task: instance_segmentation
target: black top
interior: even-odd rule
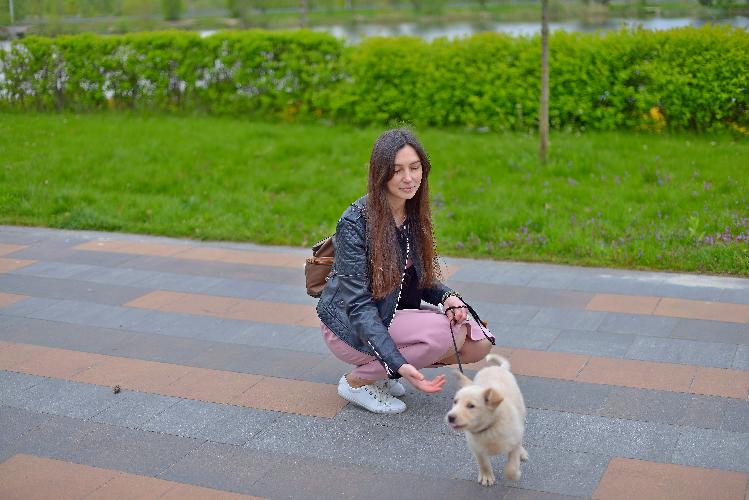
[[[404,309],[420,309],[422,291],[418,286],[418,277],[414,267],[410,261],[405,272],[399,301],[396,308],[397,310]],[[406,233],[412,241],[409,229],[408,224],[404,223],[401,227],[397,229],[397,235],[404,254],[406,251]],[[411,251],[413,251],[413,246],[411,245]]]

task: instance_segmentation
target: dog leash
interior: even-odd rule
[[[484,328],[488,325],[480,319],[474,309],[467,304],[460,306],[452,306],[445,309],[443,313],[447,316],[448,311],[459,309],[467,309],[470,314],[475,320],[485,337],[485,338],[489,340],[492,345],[495,345],[495,341],[492,337],[488,336]],[[461,360],[452,326],[452,320],[448,317],[449,326],[453,343],[456,359],[458,363],[460,372],[462,374],[464,373]]]

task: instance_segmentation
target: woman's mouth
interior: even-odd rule
[[[403,191],[407,193],[411,193],[415,191],[415,187],[413,186],[409,186],[411,187],[405,187],[399,188]]]

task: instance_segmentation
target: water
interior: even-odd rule
[[[530,36],[540,32],[540,23],[516,22],[484,22],[480,23],[457,22],[448,24],[424,26],[415,23],[340,25],[322,26],[312,28],[317,31],[327,32],[350,43],[358,43],[362,38],[374,36],[392,36],[405,35],[418,37],[430,41],[439,37],[455,38],[468,36],[482,32],[498,32],[516,36]],[[549,23],[549,31],[588,32],[617,30],[622,27],[633,27],[640,26],[645,29],[654,30],[663,30],[687,26],[698,27],[711,22],[715,24],[725,24],[749,30],[749,17],[736,16],[730,18],[711,20],[688,18],[662,18],[640,19],[612,18],[598,22],[588,22],[577,20],[554,22]]]

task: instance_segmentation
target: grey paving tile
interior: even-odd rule
[[[682,286],[677,284],[665,283],[658,286],[656,295],[659,296],[679,298],[689,300],[716,301],[720,301],[724,291],[721,287]],[[701,279],[698,276],[697,280]]]
[[[96,251],[74,250],[70,250],[62,254],[54,257],[55,260],[71,263],[80,263],[105,267],[114,266],[126,266],[128,262],[135,257],[131,254]]]
[[[75,449],[69,451],[72,461],[142,475],[156,476],[178,461],[201,444],[202,440],[155,433],[89,422],[85,426],[91,430],[80,438]]]
[[[651,361],[681,364],[689,364],[714,367],[727,368],[731,366],[737,349],[737,345],[708,342],[702,342],[685,340],[648,337],[635,337],[634,342],[625,355],[625,358]]]
[[[351,371],[351,365],[339,360],[332,355],[328,355],[320,363],[315,366],[310,367],[306,370],[302,372],[298,378],[304,380],[315,382],[333,384],[337,384],[342,375]]]
[[[749,287],[738,287],[735,289],[725,289],[720,297],[719,301],[724,302],[728,302],[744,304],[749,304]]]
[[[160,395],[124,390],[111,400],[111,404],[88,419],[91,421],[122,427],[136,428],[168,408],[178,403],[182,399]]]
[[[0,434],[0,447],[13,443],[21,436],[26,433],[31,431],[42,423],[44,416],[39,414],[16,408],[0,405],[0,428],[2,431]]]
[[[598,331],[621,334],[626,334],[657,337],[668,337],[679,322],[677,318],[616,313],[605,313],[604,321],[598,326]]]
[[[144,333],[153,333],[175,337],[192,338],[217,341],[227,341],[235,334],[221,328],[223,318],[157,311],[156,314],[143,316],[142,320],[132,325],[133,330]]]
[[[21,393],[33,386],[47,379],[27,374],[8,371],[0,371],[0,405],[7,399],[14,399]]]
[[[618,418],[676,425],[689,425],[717,429],[722,428],[723,416],[728,398],[700,396],[682,393],[613,387],[600,412],[601,415]]]
[[[158,413],[139,427],[144,430],[237,445],[243,445],[276,419],[281,414],[275,412],[239,407],[235,406],[184,399]]]
[[[316,306],[318,300],[306,294],[306,289],[297,285],[276,285],[269,288],[258,297],[258,300],[271,301]]]
[[[749,434],[729,432],[709,429],[699,429],[688,427],[681,428],[677,447],[672,458],[672,463],[745,472],[749,472]]]
[[[154,272],[140,270],[127,268],[116,268],[101,266],[91,266],[89,270],[84,270],[74,275],[73,278],[81,281],[109,285],[116,284],[122,286],[130,286],[135,287],[135,283],[146,279],[152,276]],[[90,253],[99,254],[99,252],[88,252]]]
[[[595,331],[600,325],[605,317],[605,313],[590,311],[579,311],[563,309],[549,308],[541,308],[539,312],[529,321],[529,325],[554,328]]]
[[[665,424],[618,419],[545,410],[530,409],[527,419],[526,441],[536,446],[558,448],[589,453],[593,452],[613,456],[656,461],[667,461],[675,447],[679,434],[679,428]]]
[[[734,359],[731,365],[731,368],[739,370],[749,371],[749,346],[745,345],[738,345],[736,353]]]
[[[30,317],[38,312],[56,305],[60,302],[60,300],[31,297],[7,306],[0,308],[0,315],[9,316],[15,316]]]
[[[189,293],[202,293],[221,282],[220,278],[186,275],[161,272],[157,273],[153,272],[149,276],[134,282],[133,285],[143,288],[165,290]]]
[[[517,483],[504,482],[501,484],[534,490],[540,490],[548,493],[590,498],[607,467],[610,457],[602,453],[589,452],[585,453],[557,448],[547,448],[526,444],[525,446],[529,454],[529,460],[521,465],[522,477]],[[529,498],[548,498],[543,496],[531,496]],[[502,471],[495,466],[495,473]]]
[[[92,426],[78,419],[57,415],[41,414],[31,411],[23,410],[25,414],[23,418],[39,419],[39,425],[35,426],[32,432],[27,432],[15,440],[15,452],[32,454],[39,456],[69,461],[74,461],[77,451],[81,445],[81,441],[84,436],[93,430]]]
[[[297,378],[323,361],[327,356],[309,353],[300,353],[289,350],[253,347],[243,345],[225,344],[217,344],[194,358],[191,364],[195,366],[286,378]]]
[[[527,325],[533,317],[537,315],[540,309],[538,306],[533,306],[510,304],[496,304],[485,302],[471,300],[469,296],[466,299],[483,319],[489,323],[489,327],[492,328],[496,325]]]
[[[726,398],[723,414],[723,418],[721,426],[721,430],[738,433],[749,434],[749,401],[729,398]]]
[[[90,417],[98,413],[111,404],[115,396],[110,388],[100,386],[57,379],[46,379],[25,390],[5,398],[4,405],[27,410],[82,419]]]
[[[180,364],[189,364],[195,357],[208,349],[216,343],[195,339],[189,339],[170,337],[165,335],[132,333],[122,342],[117,344],[115,351],[119,356],[162,362]]]
[[[287,453],[317,459],[337,461],[346,456],[351,465],[364,465],[389,467],[403,473],[436,475],[447,478],[468,479],[473,477],[472,457],[466,446],[464,438],[456,434],[435,434],[422,429],[408,429],[392,426],[387,427],[358,425],[353,421],[282,415],[263,432],[247,443],[248,447],[273,453]],[[452,457],[451,461],[445,461],[444,456]],[[300,442],[306,443],[303,447],[298,446]]]
[[[611,389],[610,385],[592,384],[535,377],[516,376],[525,400],[526,406],[530,408],[546,409],[570,412],[596,414],[604,404]]]
[[[37,234],[33,234],[27,231],[23,228],[20,230],[13,226],[2,225],[4,226],[0,226],[0,242],[5,244],[28,245],[33,245],[48,238],[46,236]]]
[[[215,295],[225,296],[249,299],[256,299],[270,288],[276,285],[266,282],[243,280],[239,280],[221,279],[215,284],[206,289],[204,293]]]
[[[502,500],[569,500],[586,498],[587,497],[564,495],[555,493],[551,493],[533,490],[522,489],[516,488],[512,488]]]
[[[199,447],[193,450],[162,473],[159,478],[163,479],[252,495],[256,494],[253,487],[256,482],[267,474],[269,470],[279,467],[280,462],[274,455],[252,449],[219,443],[205,442]]]
[[[303,459],[298,457],[278,455],[279,465],[268,470],[266,474],[253,485],[254,494],[270,498],[308,499],[353,498],[361,499],[406,498],[417,500],[423,499],[450,498],[491,499],[503,498],[508,489],[500,484],[490,488],[482,487],[477,481],[455,480],[400,473],[391,469],[382,469],[366,466],[350,466],[346,463],[333,463],[325,461]]]
[[[548,346],[548,350],[558,352],[566,352],[591,355],[611,357],[621,357],[626,353],[634,341],[635,337],[628,335],[623,335],[598,331],[562,330],[553,342]]]
[[[676,338],[699,341],[749,345],[749,324],[689,319],[680,319],[674,328],[671,333],[671,337]]]
[[[492,327],[490,324],[490,331],[495,335],[496,341],[496,345],[509,347],[542,350],[549,349],[562,330],[546,327],[522,325],[512,325],[496,324]]]
[[[18,317],[12,318],[7,322],[0,322],[0,339],[8,341],[27,343],[48,347],[77,350],[102,354],[115,354],[117,346],[130,337],[132,333],[115,330],[88,326],[84,328],[79,325],[61,322]]]
[[[9,274],[1,274],[0,279],[0,290],[7,292],[54,299],[68,299],[114,305],[121,304],[143,294],[143,290],[113,285],[102,285],[95,283],[89,283],[73,280]]]
[[[55,278],[62,279],[69,278],[75,274],[91,270],[92,266],[85,264],[72,264],[61,262],[40,262],[12,271],[12,274],[19,275],[27,275],[39,277]]]

